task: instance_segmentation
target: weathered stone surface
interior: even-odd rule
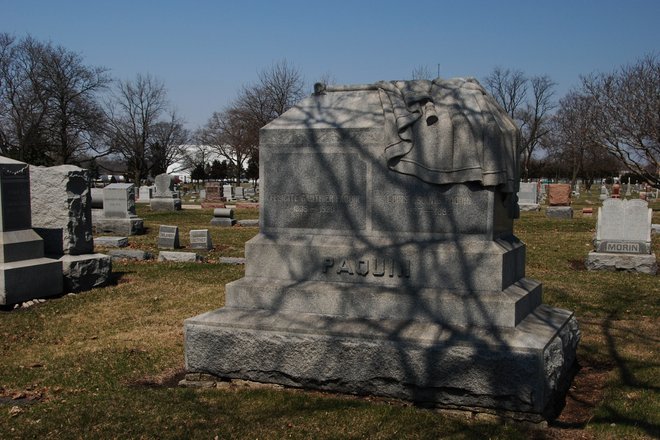
[[[20,303],[34,299],[62,294],[62,264],[58,261],[44,257],[44,249],[43,240],[31,227],[30,176],[28,164],[0,156],[0,305]]]
[[[158,261],[161,262],[165,261],[170,262],[198,262],[203,261],[203,257],[193,252],[182,252],[164,251],[160,251],[158,257]]]
[[[199,230],[190,230],[189,234],[190,234],[189,242],[192,249],[201,249],[208,250],[213,249],[213,245],[210,233],[208,229],[203,229]]]
[[[548,218],[561,219],[573,219],[573,209],[568,206],[548,206],[546,209],[546,215]]]
[[[434,93],[417,95],[405,108],[392,105],[398,97],[385,85],[339,87],[309,98],[260,130],[260,233],[246,244],[245,277],[225,286],[225,307],[185,321],[186,368],[189,372],[210,373],[217,376],[352,393],[365,393],[402,398],[439,406],[515,411],[539,418],[561,397],[570,380],[579,333],[572,313],[541,305],[541,285],[525,277],[525,247],[513,234],[513,219],[519,214],[516,193],[518,162],[515,152],[516,126],[472,80],[443,81],[453,94],[447,100]],[[409,117],[402,131],[395,129],[397,116]]]
[[[128,238],[126,237],[104,236],[101,236],[94,239],[94,243],[96,246],[109,247],[124,247],[128,246]]]
[[[471,330],[441,326],[436,323],[392,320],[345,319],[339,316],[324,316],[235,309],[219,309],[185,321],[186,365],[188,371],[210,373],[218,376],[360,394],[371,394],[399,398],[432,405],[468,407],[492,407],[526,413],[532,418],[542,415],[561,391],[562,383],[575,361],[575,349],[580,335],[572,313],[541,306],[513,330]]]
[[[126,184],[114,183],[106,186],[103,190],[103,203],[104,217],[107,219],[115,218],[122,219],[126,219],[136,217],[135,204],[135,188],[133,184]]]
[[[632,253],[647,254],[651,253],[651,235],[652,211],[648,206],[648,202],[641,200],[625,200],[613,198],[604,201],[603,206],[599,209],[595,244],[597,252]]]
[[[93,217],[93,225],[96,232],[97,233],[121,235],[139,235],[144,233],[144,228],[143,219],[139,218],[118,219],[98,217],[99,218]]]
[[[150,207],[152,211],[162,211],[164,212],[181,210],[182,208],[181,200],[177,198],[176,199],[169,197],[171,198],[154,198],[150,199]]]
[[[150,253],[142,250],[130,249],[113,249],[108,252],[112,259],[120,260],[123,259],[140,261],[153,259],[153,255]]]
[[[160,225],[159,230],[158,242],[157,244],[159,249],[176,249],[180,247],[178,226]]]
[[[548,187],[548,204],[551,206],[566,206],[570,205],[571,201],[571,184],[549,184]]]
[[[637,272],[656,275],[657,271],[657,262],[655,254],[618,254],[598,252],[590,252],[587,257],[585,263],[588,270],[622,271],[633,272]]]
[[[93,244],[91,211],[90,176],[89,171],[70,165],[64,165],[48,168],[30,166],[30,186],[32,221],[32,227],[44,240],[44,249],[46,254],[53,255],[61,255],[65,254],[78,255],[93,252]]]
[[[259,225],[259,219],[245,219],[241,220],[237,220],[237,224],[241,226],[250,227],[258,227]]]
[[[68,255],[62,256],[59,260],[62,264],[64,278],[63,285],[65,292],[82,292],[106,285],[110,281],[112,272],[112,261],[110,255],[98,254],[74,255]]]

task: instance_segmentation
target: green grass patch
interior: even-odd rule
[[[222,228],[209,225],[213,210],[187,210],[176,213],[151,213],[147,206],[137,206],[148,230],[146,235],[130,238],[130,247],[156,252],[158,224],[179,225],[183,250],[187,250],[189,229],[210,229],[216,249],[206,253],[207,263],[126,262],[113,264],[117,284],[77,295],[67,295],[24,309],[0,312],[0,438],[350,438],[653,438],[659,436],[660,416],[659,296],[658,277],[635,274],[585,271],[583,262],[592,245],[596,216],[582,218],[578,211],[586,196],[575,204],[576,217],[573,221],[549,220],[541,213],[524,213],[516,223],[516,233],[527,245],[527,276],[543,282],[545,303],[575,311],[584,337],[579,348],[580,370],[558,423],[544,431],[530,431],[522,425],[500,423],[487,419],[452,416],[386,399],[359,398],[298,390],[239,387],[202,390],[175,387],[183,372],[183,320],[224,304],[224,284],[243,276],[243,267],[215,263],[218,256],[244,256],[244,243],[259,232],[257,228]],[[237,210],[237,218],[257,218],[257,210]],[[660,212],[654,212],[654,223],[660,223]],[[653,248],[660,253],[657,237]]]

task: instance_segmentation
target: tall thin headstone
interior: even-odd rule
[[[247,243],[245,277],[225,286],[225,306],[184,321],[186,370],[219,376],[344,392],[390,396],[432,405],[470,408],[481,407],[516,412],[538,420],[562,393],[571,375],[579,333],[572,312],[541,305],[541,284],[525,277],[525,245],[513,235],[513,220],[517,215],[518,163],[516,125],[474,79],[391,82],[321,90],[260,130],[261,232]]]

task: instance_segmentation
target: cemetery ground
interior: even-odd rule
[[[206,263],[114,262],[115,282],[110,286],[75,295],[67,295],[27,307],[0,311],[1,356],[0,361],[0,438],[377,438],[656,438],[660,436],[660,278],[642,274],[586,271],[583,262],[591,247],[597,217],[581,217],[580,209],[599,196],[595,192],[574,203],[576,217],[571,221],[547,219],[542,212],[524,212],[515,225],[515,234],[527,244],[527,276],[543,283],[544,303],[575,311],[583,334],[578,353],[579,369],[570,389],[561,415],[546,429],[498,420],[492,416],[439,412],[390,399],[348,396],[236,383],[209,389],[177,387],[183,376],[183,320],[223,305],[225,283],[243,277],[243,266],[216,263],[220,256],[243,257],[243,243],[259,231],[253,227],[210,227],[212,209],[151,213],[148,206],[138,205],[138,212],[148,230],[146,235],[129,237],[130,246],[157,254],[156,244],[159,224],[178,225],[183,251],[188,251],[189,229],[210,229],[215,250],[197,252],[207,257]],[[257,217],[257,209],[236,209],[236,219]],[[660,223],[660,203],[654,202],[654,223]],[[654,237],[655,254],[660,256],[660,238]]]

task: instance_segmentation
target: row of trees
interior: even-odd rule
[[[300,71],[286,61],[280,61],[261,71],[254,83],[246,84],[226,107],[212,114],[204,126],[191,133],[169,103],[164,84],[150,75],[138,74],[133,80],[115,81],[105,68],[87,66],[79,55],[59,46],[29,38],[18,39],[0,32],[0,154],[34,164],[53,165],[68,163],[96,166],[94,161],[107,155],[120,160],[132,180],[137,181],[165,172],[169,165],[179,161],[203,178],[219,175],[238,179],[247,172],[253,178],[258,174],[258,147],[259,129],[286,111],[304,96],[305,84]],[[528,77],[521,71],[497,68],[483,79],[483,84],[521,128],[522,177],[549,175],[591,180],[618,172],[625,168],[658,187],[660,182],[660,64],[656,56],[647,56],[633,65],[623,67],[610,73],[585,76],[579,88],[555,100],[555,83],[546,75]],[[413,70],[413,79],[435,76],[428,67]]]
[[[548,76],[526,77],[522,72],[496,68],[484,81],[486,87],[521,128],[522,177],[558,176],[567,177],[574,182],[579,178],[585,179],[589,185],[595,178],[616,175],[625,170],[660,188],[660,62],[656,56],[649,55],[629,66],[625,66],[609,73],[588,75],[582,78],[580,87],[555,102],[554,97],[555,84]],[[546,154],[535,155],[539,150]]]

